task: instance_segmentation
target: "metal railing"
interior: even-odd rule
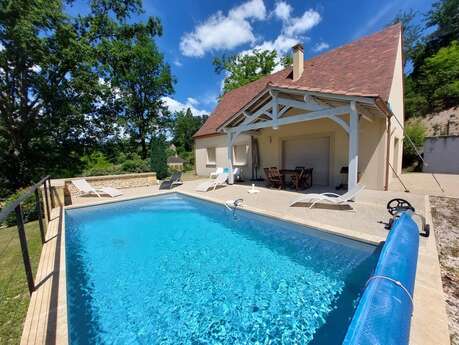
[[[50,176],[46,176],[27,190],[21,194],[15,200],[4,207],[0,212],[0,224],[2,224],[11,213],[15,212],[16,218],[16,223],[25,271],[30,295],[35,289],[35,285],[31,262],[30,258],[25,230],[22,204],[34,194],[35,198],[35,206],[38,217],[39,228],[42,244],[46,243],[45,235],[46,231],[43,219],[43,213],[39,190],[43,184],[44,203],[46,210],[47,219],[49,221],[51,209],[55,206],[54,196],[51,190]]]

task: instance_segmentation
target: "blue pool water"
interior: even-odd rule
[[[235,217],[224,207],[192,198],[172,194],[165,196],[114,203],[107,205],[66,210],[66,248],[68,312],[70,343],[75,344],[339,344],[343,339],[364,285],[377,261],[378,251],[376,247],[300,226],[238,210]]]

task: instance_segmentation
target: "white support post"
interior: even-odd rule
[[[349,149],[348,182],[348,190],[352,189],[357,184],[358,180],[358,158],[359,136],[359,118],[357,110],[355,101],[351,101],[350,106],[350,113],[349,136]]]
[[[228,143],[227,147],[229,166],[229,171],[230,169],[228,180],[228,184],[234,184],[233,165],[233,146],[234,138],[235,138],[237,134],[235,133],[228,133]]]
[[[272,99],[272,128],[276,130],[277,128],[278,130],[278,112],[279,114],[278,108],[279,110],[278,103],[278,92],[276,91],[271,91]]]

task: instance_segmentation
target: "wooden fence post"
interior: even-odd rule
[[[36,209],[38,214],[38,217],[40,232],[42,243],[43,245],[45,242],[45,231],[43,221],[43,214],[40,201],[38,189],[36,189],[35,192],[36,205]]]
[[[29,292],[31,295],[35,288],[33,275],[30,260],[24,226],[24,222],[23,218],[22,209],[20,204],[18,204],[15,209],[17,224],[18,232],[21,248],[24,265],[25,270],[28,284]]]

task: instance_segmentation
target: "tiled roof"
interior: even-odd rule
[[[169,156],[167,160],[167,164],[180,164],[185,163],[185,160],[180,157],[176,156]]]
[[[209,118],[193,137],[197,137],[215,134],[218,127],[238,112],[268,85],[278,87],[298,89],[309,91],[357,96],[378,97],[387,102],[389,95],[395,66],[395,62],[401,29],[401,24],[396,24],[381,31],[325,53],[305,61],[303,74],[297,81],[293,81],[291,75],[292,69],[288,68],[226,93]]]

